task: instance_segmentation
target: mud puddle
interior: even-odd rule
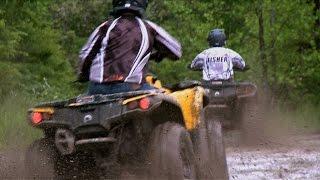
[[[231,141],[229,136],[226,140],[227,163],[228,161],[230,179],[235,180],[252,180],[286,179],[309,179],[313,180],[320,179],[320,134],[312,135],[296,135],[275,141],[271,141],[251,147],[247,147],[239,146],[234,139]]]

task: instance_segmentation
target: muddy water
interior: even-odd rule
[[[303,180],[308,179],[315,180],[320,179],[320,135],[296,135],[278,140],[271,141],[251,147],[243,147],[227,138],[227,158],[229,169],[230,179],[237,180],[256,180],[263,179],[261,180],[278,179],[299,179]]]

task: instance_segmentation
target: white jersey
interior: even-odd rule
[[[228,80],[232,78],[234,73],[233,70],[233,66],[234,66],[240,69],[244,69],[245,65],[245,63],[243,59],[239,54],[232,50],[227,48],[221,47],[214,47],[204,51],[201,53],[192,61],[191,68],[194,69],[202,70],[203,72],[203,79],[207,81],[214,80]]]

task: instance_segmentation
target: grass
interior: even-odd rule
[[[35,139],[41,135],[41,131],[31,127],[27,122],[26,118],[27,116],[27,111],[32,105],[34,101],[30,98],[26,97],[21,94],[9,94],[4,100],[0,100],[1,105],[0,106],[0,149],[10,146],[19,147],[23,147],[27,145]]]

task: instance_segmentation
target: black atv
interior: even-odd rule
[[[242,130],[243,137],[247,139],[254,135],[259,128],[258,122],[258,107],[257,86],[250,82],[236,82],[232,80],[230,81],[202,81],[197,84],[201,86],[205,89],[205,93],[208,98],[208,104],[204,109],[207,119],[216,119],[222,122],[223,128],[227,130],[231,130],[238,129]],[[248,67],[243,70],[237,69],[233,69],[236,71],[246,71],[249,69]]]
[[[178,89],[174,91],[161,87],[161,83],[151,78],[151,83],[160,89],[145,91],[139,91],[107,95],[81,96],[65,101],[43,103],[29,110],[28,114],[30,125],[43,130],[44,137],[33,142],[28,149],[26,155],[26,166],[28,173],[28,178],[53,179],[95,179],[104,178],[109,179],[128,178],[132,176],[136,178],[145,177],[152,179],[228,179],[228,173],[224,147],[221,134],[221,124],[217,121],[206,121],[202,110],[205,104],[203,93],[204,89],[194,84],[185,86],[180,84]]]
[[[257,111],[257,88],[255,84],[248,82],[239,82],[217,81],[213,81],[211,82],[203,82],[202,85],[204,87],[209,98],[209,106],[206,108],[210,108],[210,113],[215,117],[220,119],[223,123],[223,127],[226,129],[244,129],[256,120],[254,115]]]

